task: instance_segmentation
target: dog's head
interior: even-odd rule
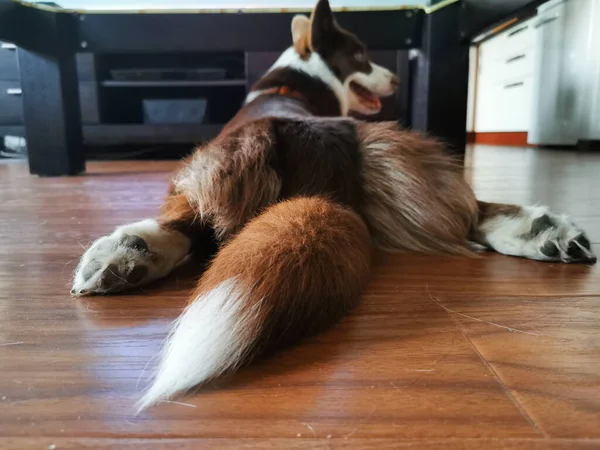
[[[291,24],[294,50],[301,59],[308,62],[318,57],[331,72],[336,80],[330,80],[330,84],[337,82],[342,86],[331,86],[341,99],[343,115],[350,110],[367,115],[379,113],[381,106],[380,97],[392,95],[399,83],[398,77],[388,70],[371,62],[365,45],[354,35],[340,27],[334,19],[328,0],[319,0],[310,18],[302,15],[295,16]]]

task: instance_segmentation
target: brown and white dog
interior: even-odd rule
[[[493,204],[478,201],[456,165],[438,142],[401,129],[394,123],[366,123],[345,117],[351,110],[370,115],[380,109],[379,97],[391,94],[399,82],[394,74],[370,62],[364,44],[336,24],[327,0],[320,0],[310,19],[298,15],[292,22],[293,44],[255,86],[242,109],[217,138],[198,148],[175,177],[159,217],[120,227],[113,233],[94,242],[82,257],[75,274],[72,295],[103,294],[139,286],[167,275],[192,252],[209,244],[212,236],[221,247],[200,281],[188,305],[169,336],[156,377],[139,404],[140,410],[245,364],[258,355],[292,343],[305,336],[324,329],[356,305],[369,277],[372,248],[469,255],[471,242],[505,254],[547,261],[595,263],[587,237],[567,216],[553,214],[546,207]]]

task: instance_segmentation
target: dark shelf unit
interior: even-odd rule
[[[100,128],[94,131],[84,129],[84,140],[108,143],[120,138],[120,143],[157,143],[162,139],[164,143],[181,143],[187,140],[194,144],[200,139],[209,139],[232,117],[242,104],[247,90],[245,55],[240,52],[197,52],[174,54],[122,53],[101,53],[95,55],[99,94],[100,124],[111,128]],[[199,100],[207,102],[206,117],[199,123],[145,123],[143,105],[146,100]],[[167,122],[172,115],[164,113]],[[194,132],[194,126],[199,130]]]
[[[106,80],[99,82],[102,87],[126,88],[145,87],[220,87],[247,86],[247,79],[226,79],[224,80],[206,80],[208,81],[174,80],[146,81],[126,81]]]
[[[215,137],[243,103],[249,86],[247,75],[247,55],[242,52],[191,52],[178,54],[134,53],[77,53],[77,71],[82,119],[83,142],[90,149],[115,147],[108,152],[116,155],[121,147],[126,154],[126,147],[184,145],[191,147]],[[0,98],[4,114],[0,114],[0,141],[3,135],[24,136],[22,96],[6,94],[21,87],[17,55],[20,50],[10,45],[3,45],[0,49],[0,88]],[[207,117],[202,123],[144,123],[143,104],[144,99],[193,99],[204,98],[208,100]],[[111,75],[117,70],[135,72],[150,69],[156,76],[157,68],[166,68],[164,79],[114,79]],[[224,78],[193,79],[199,74],[194,69],[204,67],[218,69]],[[181,78],[169,79],[173,74],[181,70]]]
[[[100,146],[104,145],[108,146],[117,143],[121,145],[152,144],[197,144],[210,139],[218,134],[224,125],[220,124],[163,124],[159,125],[153,124],[103,124],[83,126],[84,143]]]
[[[169,145],[173,147],[173,157],[178,158],[176,147],[189,146],[190,150],[196,145],[215,137],[242,105],[249,89],[279,57],[280,51],[246,52],[219,53],[209,52],[173,54],[135,53],[78,53],[76,58],[81,110],[83,142],[88,156],[98,151],[106,155],[135,154],[127,149],[164,148],[163,154],[168,154]],[[203,123],[145,123],[143,105],[145,99],[156,100],[200,99],[207,99],[207,115]],[[395,96],[383,100],[383,112],[372,120],[398,120],[405,122],[408,115],[408,83]],[[408,77],[408,55],[406,51],[371,51],[374,62],[389,68],[400,75],[405,81]],[[11,98],[14,104],[18,102],[18,121],[0,121],[0,135],[25,136],[21,107],[21,98]],[[3,49],[0,53],[1,64],[14,70],[5,72],[13,75],[10,87],[20,87],[19,75],[16,52]],[[200,71],[194,70],[203,67],[221,69],[222,79],[193,79]],[[143,79],[146,67],[156,77],[158,68],[167,68],[163,78]],[[128,80],[113,78],[115,73],[122,74],[128,71],[141,78]],[[168,69],[182,69],[180,74]]]

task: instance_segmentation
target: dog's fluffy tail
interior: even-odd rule
[[[384,123],[362,122],[357,127],[361,157],[361,182],[363,193],[361,212],[371,230],[374,246],[390,251],[409,250],[437,254],[441,253],[473,256],[467,239],[477,228],[479,212],[476,197],[464,177],[462,164],[458,164],[441,143],[413,132],[400,129],[396,123]]]
[[[272,350],[319,331],[339,318],[356,304],[369,276],[371,248],[369,233],[361,218],[352,211],[321,197],[291,199],[271,207],[252,221],[220,251],[202,278],[191,303],[176,323],[166,345],[156,378],[138,405],[140,410],[236,368],[263,352]]]

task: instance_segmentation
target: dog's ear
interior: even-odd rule
[[[294,47],[302,59],[308,59],[311,53],[310,32],[311,23],[308,17],[301,15],[297,15],[293,18],[291,26],[293,42]]]
[[[309,33],[310,23],[310,19],[307,17],[301,14],[294,16],[291,24],[291,28],[293,43],[296,44],[302,39]]]
[[[313,11],[311,18],[311,43],[313,48],[317,51],[327,42],[327,38],[333,33],[335,27],[333,15],[328,0],[319,0]]]

